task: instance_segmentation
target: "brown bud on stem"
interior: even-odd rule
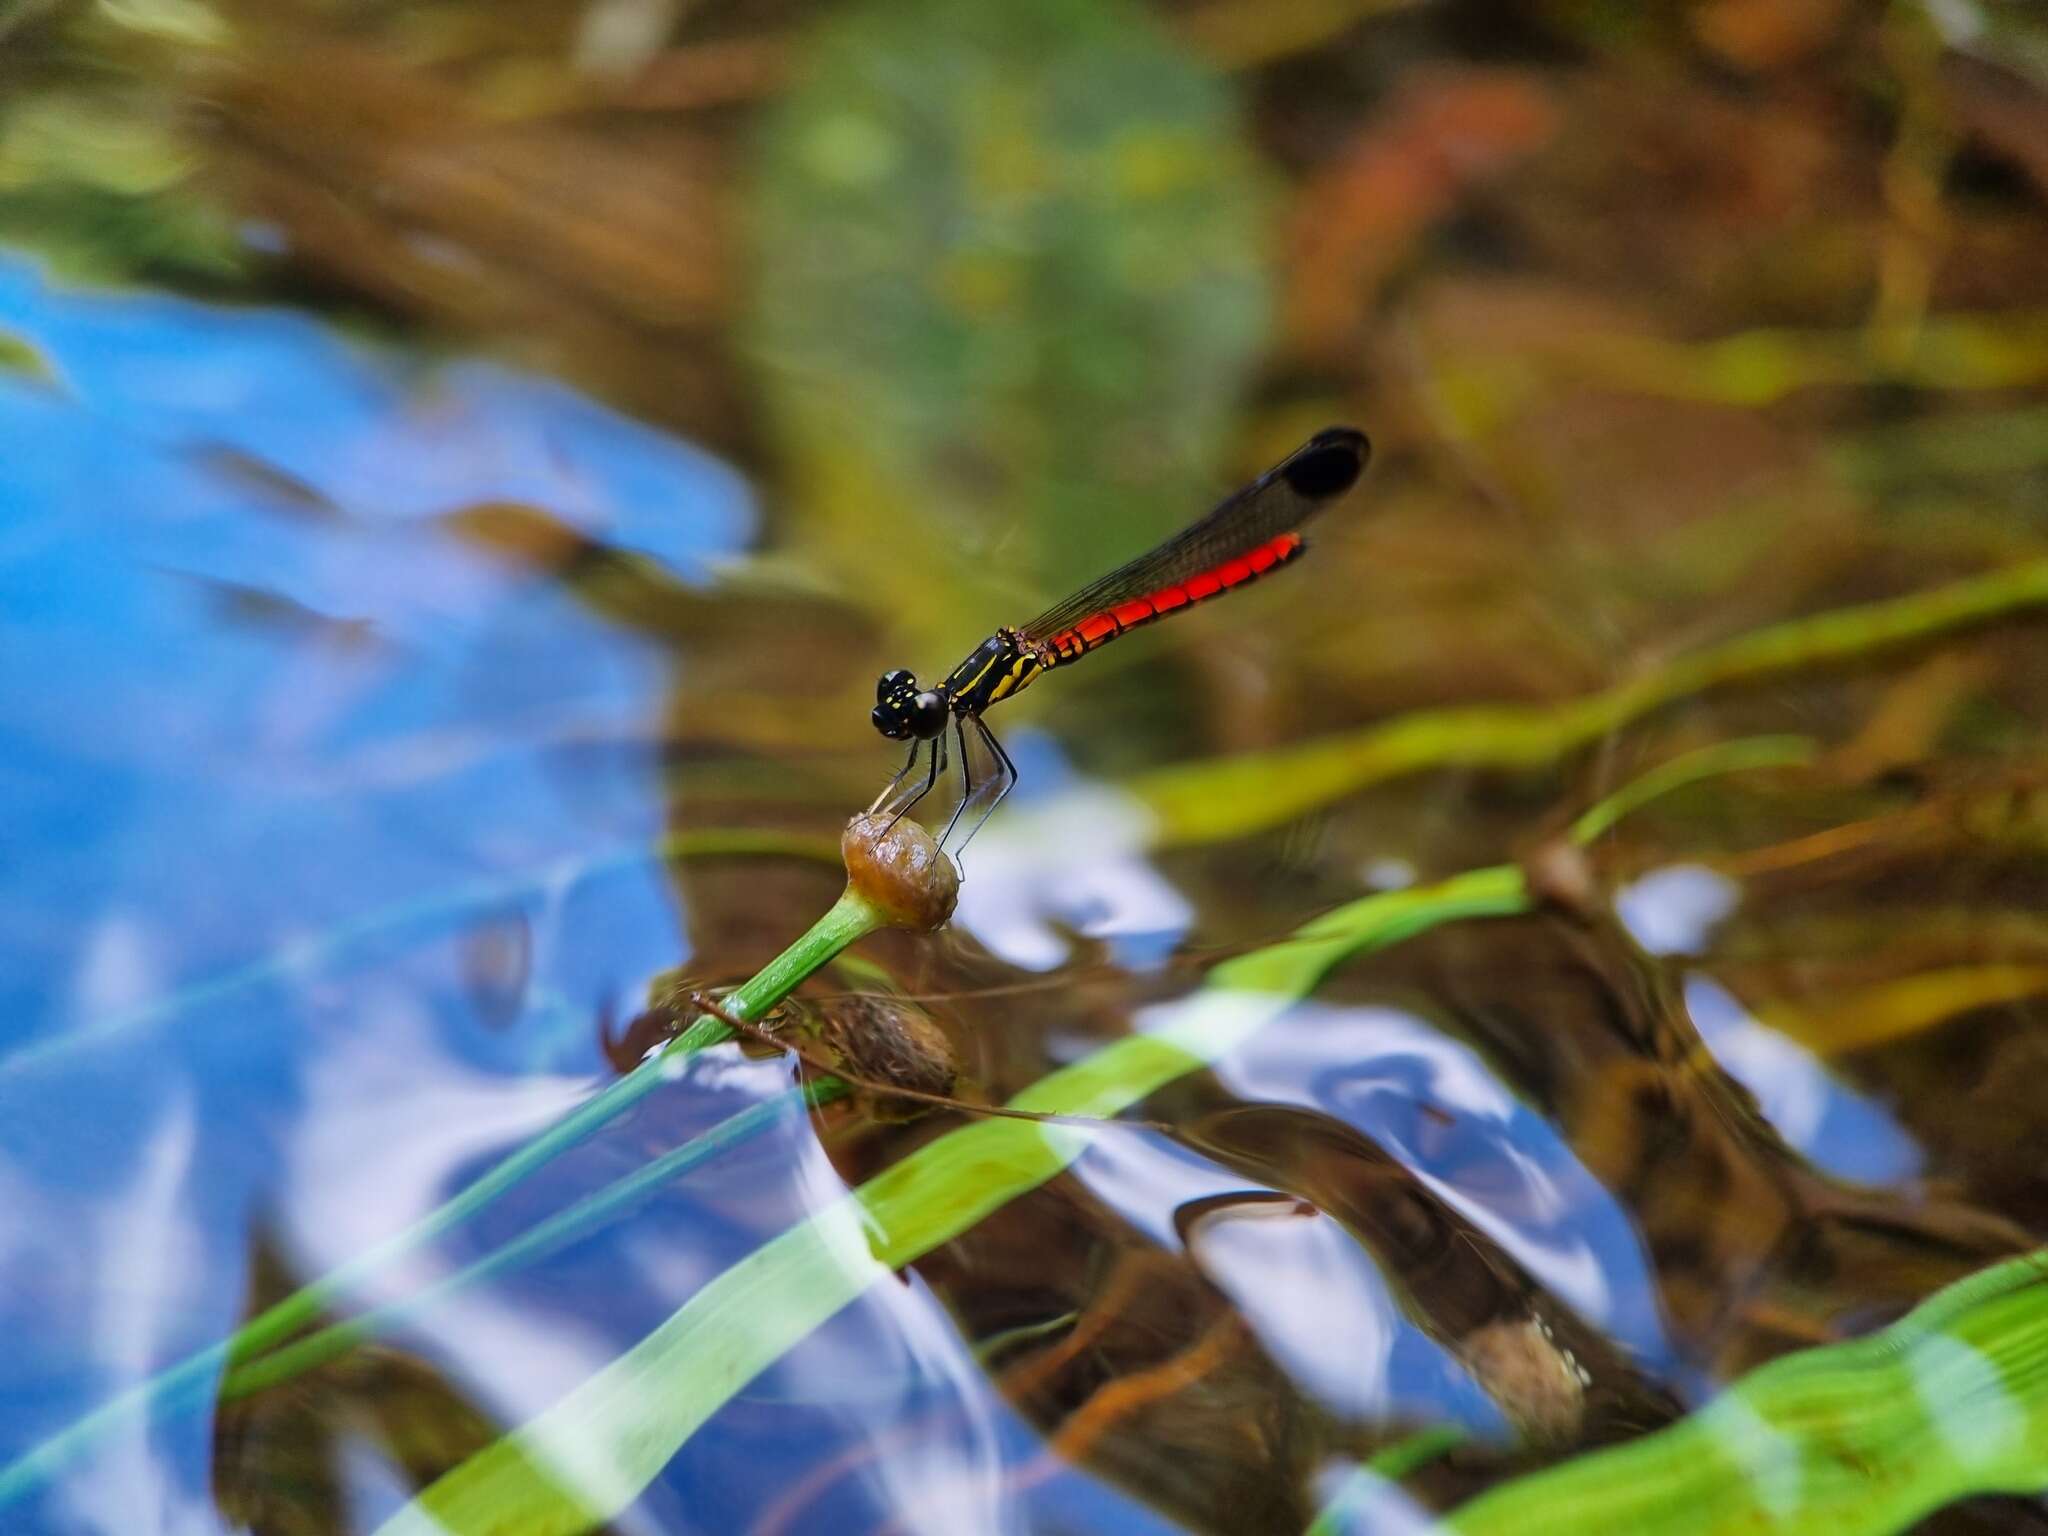
[[[956,867],[926,830],[907,816],[896,819],[872,812],[853,818],[842,835],[842,850],[850,890],[892,926],[921,931],[933,930],[950,918],[956,904],[959,879]]]

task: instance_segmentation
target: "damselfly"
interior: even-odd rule
[[[929,743],[929,767],[924,783],[893,809],[898,818],[929,793],[946,766],[948,732],[957,740],[963,785],[961,799],[940,841],[944,844],[975,794],[966,733],[971,725],[994,757],[998,784],[981,819],[985,820],[1016,780],[1015,766],[982,717],[990,707],[1020,692],[1042,672],[1071,662],[1130,630],[1267,575],[1305,552],[1302,525],[1356,484],[1370,456],[1368,439],[1353,428],[1326,429],[1180,533],[1111,572],[1024,625],[999,628],[937,685],[924,689],[909,670],[897,669],[880,676],[872,722],[884,737],[911,742],[908,757],[870,809],[877,809],[914,770],[920,749]]]

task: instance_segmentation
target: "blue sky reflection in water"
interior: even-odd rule
[[[53,382],[0,381],[0,436],[37,447],[1,463],[0,624],[9,661],[0,740],[10,848],[0,927],[0,1143],[5,1159],[0,1301],[15,1351],[0,1402],[0,1446],[11,1456],[114,1390],[230,1329],[241,1307],[254,1224],[325,1238],[302,1255],[314,1267],[419,1214],[485,1160],[571,1103],[599,1063],[589,1022],[600,1000],[675,958],[679,920],[658,868],[388,928],[322,962],[254,980],[247,969],[351,920],[656,833],[662,816],[647,725],[667,683],[667,662],[586,615],[558,590],[494,565],[435,526],[435,516],[479,501],[527,501],[599,537],[648,549],[689,578],[753,528],[748,489],[718,462],[551,384],[468,363],[412,375],[302,318],[152,298],[60,293],[11,263],[0,267],[0,324],[46,357]],[[174,1509],[207,1523],[205,1420],[188,1415],[57,1489],[44,1513],[63,1528],[145,1529]],[[564,1009],[482,1017],[464,963],[476,933],[524,931],[524,998],[559,996]],[[537,1338],[519,1352],[537,1383],[551,1376]]]
[[[747,544],[756,523],[750,488],[721,462],[553,383],[472,362],[413,368],[301,317],[155,297],[63,292],[20,262],[0,262],[0,329],[37,347],[53,379],[0,378],[0,437],[37,446],[0,461],[0,787],[8,808],[0,938],[0,1333],[17,1342],[0,1374],[0,1459],[11,1459],[95,1404],[231,1330],[243,1313],[253,1238],[266,1231],[307,1277],[413,1220],[585,1095],[605,1073],[594,1021],[685,955],[685,923],[659,867],[614,853],[648,845],[665,826],[654,740],[672,661],[591,615],[551,581],[507,568],[438,525],[440,515],[483,502],[522,502],[609,544],[644,551],[690,582]],[[793,1508],[791,1531],[821,1530],[863,1505],[880,1518],[908,1461],[862,1451],[895,1424],[937,1424],[916,1470],[953,1507],[991,1497],[992,1469],[1039,1455],[1039,1439],[993,1394],[921,1290],[866,1298],[775,1369],[698,1436],[620,1530],[708,1529],[821,1459],[856,1467],[822,1505]],[[806,1123],[794,1114],[704,1176],[532,1269],[433,1310],[407,1343],[505,1424],[534,1413],[652,1329],[697,1286],[838,1187]],[[686,1087],[569,1158],[425,1261],[393,1270],[363,1301],[396,1297],[786,1082],[781,1066],[719,1058],[699,1063]],[[222,1531],[209,1489],[210,1422],[194,1412],[112,1440],[15,1517],[52,1532]],[[1062,1470],[1035,1482],[1017,1509],[1135,1533],[1166,1527],[1094,1480]],[[340,1460],[358,1526],[372,1526],[408,1492],[374,1446],[351,1441]]]

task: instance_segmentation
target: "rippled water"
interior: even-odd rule
[[[650,847],[675,814],[656,727],[682,660],[466,535],[456,514],[493,502],[534,504],[599,545],[644,552],[685,583],[747,546],[757,520],[748,486],[724,464],[554,385],[476,363],[412,364],[291,315],[62,290],[17,261],[0,269],[0,324],[35,341],[52,378],[0,385],[7,435],[37,447],[7,467],[5,750],[9,805],[0,1303],[15,1350],[0,1408],[0,1449],[11,1455],[237,1324],[255,1285],[317,1275],[407,1224],[578,1101],[605,1071],[599,1028],[693,948],[688,903]],[[1066,1232],[1063,1287],[1148,1262],[1237,1318],[1274,1404],[1332,1423],[1444,1422],[1505,1444],[1514,1430],[1459,1356],[1454,1294],[1408,1294],[1435,1257],[1402,1245],[1373,1178],[1484,1241],[1642,1371],[1695,1395],[1708,1385],[1697,1339],[1673,1340],[1638,1223],[1545,1114],[1416,1006],[1331,1002],[1298,1008],[1225,1060],[1196,1097],[1224,1117],[1186,1143],[1135,1130],[1098,1136],[1060,1192],[1013,1219]],[[51,1530],[230,1529],[235,1510],[314,1510],[366,1530],[410,1492],[380,1413],[411,1391],[503,1425],[523,1421],[605,1365],[721,1269],[841,1187],[802,1115],[779,1124],[560,1255],[431,1310],[391,1342],[432,1374],[410,1388],[367,1364],[295,1408],[184,1414],[113,1435],[31,1505]],[[1050,1453],[973,1357],[960,1323],[1054,1280],[1016,1268],[995,1236],[999,1282],[959,1255],[871,1292],[743,1390],[622,1520],[621,1530],[1167,1530],[1173,1522]],[[1144,849],[1145,812],[1028,733],[1017,744],[1029,786],[972,850],[959,928],[1023,976],[1077,963],[1170,996],[1186,986],[1163,970],[1196,914]],[[1684,993],[1704,1040],[1792,1145],[1835,1174],[1884,1184],[1912,1177],[1923,1161],[1910,1134],[1702,973]],[[781,1065],[712,1058],[468,1232],[379,1279],[361,1302],[397,1297],[560,1203],[778,1087]],[[1644,873],[1617,894],[1620,915],[1649,951],[1699,953],[1740,896],[1725,878],[1681,864]],[[1276,1447],[1207,1479],[1261,1528]],[[1041,1030],[1056,1061],[1069,1003],[1027,991],[981,1030]],[[1125,1448],[1137,1487],[1172,1476],[1141,1437]],[[1187,1004],[1164,999],[1131,1014],[1137,1029],[1167,1027]],[[1345,1170],[1312,1150],[1325,1134],[1370,1156]],[[982,1043],[981,1069],[1000,1081],[1017,1046]],[[311,1484],[279,1484],[277,1466],[311,1454]]]
[[[549,1449],[588,1472],[664,1447],[588,1524],[633,1535],[1405,1532],[1552,1464],[1706,1421],[1735,1507],[1803,1511],[1802,1443],[1722,1390],[1770,1360],[1869,1334],[2048,1229],[2038,1103],[2048,966],[2040,733],[2048,459],[2038,95],[2021,26],[1903,8],[1693,6],[1664,33],[1609,8],[1015,5],[876,0],[813,17],[748,7],[665,49],[684,10],[624,2],[479,24],[458,4],[239,34],[211,6],[80,7],[40,34],[59,83],[0,107],[0,239],[116,255],[213,299],[92,283],[0,249],[0,1534],[373,1533],[594,1382],[627,1380],[627,1401],[549,1420]],[[752,976],[839,893],[838,831],[900,760],[864,718],[882,668],[937,675],[993,625],[1134,551],[1314,428],[1355,417],[1376,437],[1371,476],[1284,575],[1056,674],[995,717],[1023,779],[966,853],[959,911],[940,934],[876,933],[808,980],[792,1029],[920,1019],[958,1055],[957,1095],[983,1106],[1094,1069],[1123,1118],[965,1142],[1022,1123],[853,1096],[806,1112],[790,1058],[727,1046],[660,1066],[660,1086],[472,1219],[343,1290],[332,1317],[399,1306],[718,1129],[717,1150],[541,1254],[454,1286],[318,1368],[243,1394],[213,1358],[152,1412],[53,1437],[413,1224],[629,1075],[681,1020],[683,993]],[[2038,1397],[1950,1339],[1916,1384],[1964,1478],[1931,1530],[2048,1530],[2038,1498],[1993,1496],[1976,1461]],[[1741,740],[1768,750],[1670,784],[1595,837],[1565,831],[1616,789]],[[722,1298],[688,1373],[620,1371],[708,1295]],[[843,1196],[906,1167],[956,1224]],[[1403,909],[1475,871],[1517,897],[1481,910]],[[1830,1479],[1893,1487],[1830,1422],[1814,1438]],[[88,190],[47,217],[18,196],[53,166]],[[1140,1090],[1102,1064],[1131,1045],[1156,1050]],[[1956,1380],[1982,1417],[1942,1418]]]

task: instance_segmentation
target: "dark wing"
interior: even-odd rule
[[[1150,551],[1131,560],[1019,628],[1026,641],[1046,643],[1097,615],[1185,582],[1246,555],[1279,536],[1295,530],[1354,486],[1370,457],[1370,445],[1363,432],[1337,426],[1318,433],[1291,455],[1225,500],[1198,521]]]

